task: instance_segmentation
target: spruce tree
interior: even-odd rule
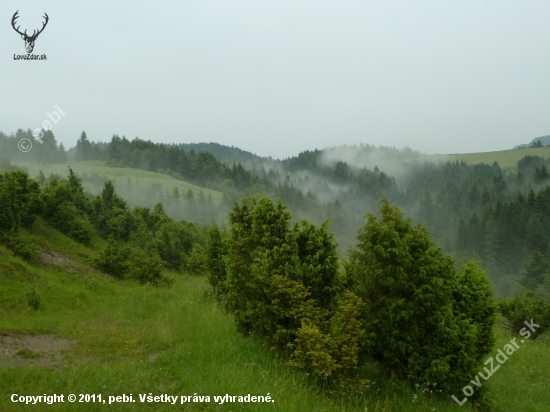
[[[545,279],[550,273],[550,263],[545,257],[539,250],[534,250],[528,263],[526,264],[521,282],[526,288],[530,290],[535,291],[538,286],[544,283]]]

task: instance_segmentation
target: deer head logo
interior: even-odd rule
[[[26,49],[29,54],[33,52],[35,42],[39,34],[43,31],[47,24],[49,20],[48,16],[45,12],[45,21],[42,28],[38,32],[34,30],[32,35],[30,36],[27,35],[27,31],[23,32],[19,31],[19,26],[15,28],[16,20],[18,17],[18,11],[12,16],[12,26],[17,33],[19,33],[25,42]]]

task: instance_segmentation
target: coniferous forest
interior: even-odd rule
[[[223,224],[234,202],[258,192],[274,200],[280,198],[296,218],[307,218],[319,224],[328,219],[342,249],[355,244],[356,230],[362,225],[365,214],[376,210],[381,195],[398,205],[411,218],[426,225],[434,239],[462,263],[474,257],[486,269],[498,293],[516,294],[523,288],[546,290],[543,277],[529,274],[529,268],[538,264],[547,265],[550,258],[550,162],[539,156],[527,155],[519,161],[515,170],[502,170],[498,163],[473,165],[462,162],[429,162],[410,149],[377,148],[366,145],[347,149],[354,152],[355,159],[348,160],[345,153],[340,160],[330,155],[330,149],[301,153],[295,157],[279,160],[258,157],[238,149],[211,144],[167,145],[114,136],[109,143],[91,143],[84,131],[74,148],[66,154],[62,145],[57,146],[53,133],[47,131],[44,146],[34,144],[42,150],[32,154],[37,161],[65,163],[67,155],[76,161],[101,160],[111,167],[128,167],[164,173],[206,188],[223,192],[221,208],[214,206],[212,198],[201,193],[172,191],[168,193],[160,193],[162,202],[169,215],[205,224],[213,220]],[[20,130],[13,136],[0,135],[0,146],[13,148],[13,143],[26,133]],[[357,161],[362,158],[381,162],[362,168]],[[116,189],[130,198],[132,189],[122,185]],[[94,181],[94,176],[83,175],[82,181]],[[141,203],[154,207],[150,199]],[[105,183],[96,175],[96,184]],[[20,151],[11,158],[22,158]],[[533,275],[538,281],[533,284]]]

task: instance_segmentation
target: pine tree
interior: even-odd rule
[[[531,255],[529,262],[525,266],[524,271],[521,283],[529,290],[535,291],[538,286],[543,284],[545,280],[546,276],[550,275],[550,263],[539,250],[534,250]]]
[[[66,151],[62,142],[61,142],[58,149],[58,162],[61,163],[65,163],[67,162]]]

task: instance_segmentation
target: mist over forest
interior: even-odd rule
[[[398,205],[415,223],[425,224],[436,241],[461,264],[474,257],[486,269],[497,293],[511,295],[522,292],[529,285],[543,292],[548,286],[540,276],[535,286],[525,279],[525,268],[543,256],[547,261],[550,257],[550,211],[546,205],[550,202],[549,170],[550,161],[538,156],[524,156],[514,169],[502,170],[498,163],[474,165],[456,161],[432,161],[426,156],[410,148],[373,147],[367,144],[340,146],[303,152],[285,159],[263,158],[238,148],[213,143],[161,144],[115,136],[107,143],[90,142],[84,131],[74,147],[68,150],[57,144],[54,134],[46,131],[43,145],[35,143],[31,153],[20,153],[15,143],[23,137],[32,138],[31,132],[20,130],[9,136],[0,132],[0,149],[13,163],[58,164],[77,162],[103,161],[108,167],[137,169],[165,174],[194,186],[187,188],[151,181],[147,185],[130,177],[114,180],[116,190],[132,206],[152,207],[159,202],[163,204],[168,215],[178,220],[183,219],[206,225],[213,220],[222,225],[227,223],[228,211],[244,197],[260,193],[274,200],[280,198],[289,208],[295,219],[306,218],[318,224],[328,219],[331,231],[336,232],[340,252],[355,246],[358,227],[362,227],[366,213],[376,213],[381,196]],[[84,187],[93,194],[99,194],[109,177],[85,171],[80,174]]]

